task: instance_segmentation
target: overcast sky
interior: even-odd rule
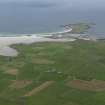
[[[11,2],[9,1],[16,2],[25,2],[23,3],[28,2],[34,2],[34,4],[38,4],[39,3],[43,5],[44,3],[44,5],[50,3],[58,5],[64,5],[72,8],[72,7],[76,8],[74,7],[80,7],[80,9],[82,5],[84,7],[88,8],[86,7],[91,8],[105,8],[105,0],[0,0],[0,2]]]
[[[92,1],[97,2],[97,1],[100,2],[104,2],[105,0],[0,0],[1,1],[70,1],[68,2],[73,1],[77,1],[78,2],[79,1],[84,2],[88,2],[89,1],[94,2]]]
[[[45,2],[43,1],[52,2],[70,2],[68,3],[72,2],[76,2],[87,3],[91,2],[89,3],[105,3],[105,0],[1,0],[0,1],[4,2],[5,1],[5,2],[10,1],[15,1],[13,2],[17,1],[15,2],[19,1],[18,2],[22,1],[20,2],[25,1],[23,2],[28,1],[38,1]]]

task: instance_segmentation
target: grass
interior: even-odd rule
[[[78,34],[83,33],[87,31],[89,31],[87,30],[91,28],[91,24],[81,23],[76,23],[78,24],[73,24],[71,25],[72,29],[71,33],[77,33]]]
[[[13,58],[11,57],[6,57],[0,56],[0,105],[53,105],[105,105],[105,91],[101,91],[97,92],[95,91],[83,90],[76,88],[72,88],[68,86],[67,85],[68,81],[71,81],[75,79],[84,80],[88,81],[96,79],[96,80],[105,81],[105,42],[103,41],[99,41],[95,42],[89,41],[78,40],[74,42],[62,43],[39,43],[28,45],[13,45],[12,47],[17,49],[19,51],[19,55],[18,56]],[[26,94],[30,92],[34,89],[38,87],[42,86],[42,84],[47,82],[48,81],[54,81],[54,83],[46,88],[29,97],[22,97]],[[32,81],[32,83],[22,88],[18,88],[18,89],[10,87],[14,80],[23,81]],[[15,75],[10,74],[5,72],[7,69],[7,71],[12,69],[17,70],[19,72]]]

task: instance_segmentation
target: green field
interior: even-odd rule
[[[75,24],[71,24],[72,31],[70,32],[73,33],[82,34],[88,31],[88,29],[90,29],[93,24],[83,23],[77,23]]]
[[[105,105],[105,42],[103,41],[99,41],[95,42],[89,41],[78,40],[74,42],[60,43],[39,43],[28,45],[13,45],[12,47],[17,49],[19,53],[20,54],[16,57],[6,57],[0,56],[0,105]],[[89,86],[91,81],[93,80],[95,81],[93,88]],[[75,81],[78,80],[77,83],[69,85],[70,81]],[[78,88],[79,83],[83,84]],[[81,83],[81,81],[85,82]],[[99,90],[95,90],[95,89],[95,88]]]

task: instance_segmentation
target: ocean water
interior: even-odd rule
[[[60,25],[71,24],[69,23],[86,22],[95,23],[96,25],[92,27],[89,31],[92,35],[105,36],[105,0],[2,0],[0,2],[0,31],[1,35],[6,35],[27,34],[42,33],[53,32],[62,30],[60,26]]]

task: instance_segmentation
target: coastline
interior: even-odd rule
[[[0,36],[0,55],[3,56],[10,56],[14,57],[18,55],[18,52],[14,49],[10,47],[11,45],[16,44],[29,44],[41,42],[63,42],[74,41],[77,39],[73,38],[62,38],[64,39],[57,38],[59,39],[48,38],[45,36],[50,36],[54,34],[60,34],[69,32],[73,29],[68,29],[70,30],[65,30],[61,32],[57,32],[51,33],[47,35],[35,34],[28,35],[26,34],[27,35],[17,36]]]
[[[0,55],[3,56],[10,56],[14,57],[18,55],[18,53],[15,49],[11,48],[11,45],[18,44],[29,44],[41,42],[70,42],[74,41],[78,39],[87,40],[92,40],[96,41],[96,38],[90,38],[90,37],[83,34],[84,35],[80,34],[74,34],[70,33],[72,30],[72,28],[67,28],[69,29],[65,29],[65,30],[60,32],[56,32],[45,34],[25,34],[18,36],[0,36]]]

